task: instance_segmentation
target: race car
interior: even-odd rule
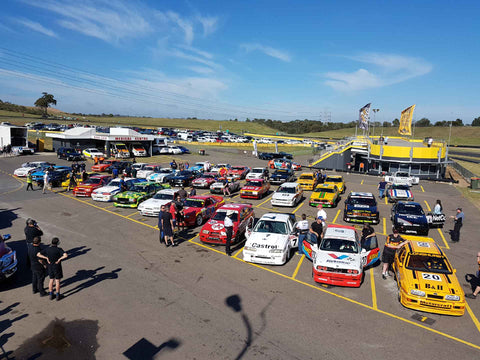
[[[224,201],[221,196],[207,195],[196,195],[187,198],[184,203],[184,210],[185,222],[187,226],[199,226],[203,224],[206,220],[211,218],[217,209],[223,205],[224,205]]]
[[[178,171],[175,175],[170,178],[170,185],[176,187],[188,186],[196,177],[196,173],[193,172],[189,170],[181,170],[183,171]]]
[[[26,177],[28,174],[30,172],[49,167],[49,166],[54,164],[52,164],[44,161],[40,161],[36,162],[31,162],[23,163],[21,167],[14,170],[14,176],[19,177]]]
[[[408,185],[398,184],[389,184],[386,192],[387,196],[389,202],[406,201],[413,201],[414,199],[413,194]]]
[[[456,276],[455,271],[444,253],[432,238],[407,235],[401,236],[409,242],[396,251],[393,267],[398,289],[398,299],[403,306],[415,310],[440,314],[460,316],[464,314],[466,305],[464,291]]]
[[[241,188],[240,193],[240,198],[250,198],[259,199],[268,194],[270,189],[270,183],[263,179],[248,179],[244,187]]]
[[[173,200],[177,192],[176,190],[172,189],[162,189],[156,193],[153,197],[141,203],[138,207],[138,211],[144,216],[151,216],[158,217],[160,212],[161,206],[169,206]]]
[[[288,206],[292,207],[295,206],[302,201],[303,197],[303,190],[298,183],[290,182],[281,184],[278,189],[273,193],[271,200],[271,206]]]
[[[372,265],[380,260],[380,251],[376,237],[369,239],[368,245],[362,246],[355,228],[351,226],[337,225],[333,224],[327,226],[320,244],[318,245],[311,241],[312,238],[307,236],[301,245],[305,251],[306,257],[312,259],[313,267],[313,277],[315,282],[338,286],[355,287],[360,287],[363,279],[364,271],[365,267]]]
[[[225,168],[226,168],[227,172],[231,167],[231,165],[227,163],[221,163],[217,164],[212,167],[211,166],[210,172],[217,173],[219,173],[220,169]]]
[[[71,171],[71,167],[61,166],[53,166],[54,170],[49,172],[50,182],[52,186],[56,186],[61,185]],[[40,169],[31,173],[33,181],[37,183],[38,186],[43,186],[45,171],[47,171],[47,168],[38,168]]]
[[[244,179],[250,170],[250,168],[246,166],[232,166],[227,172],[227,177],[233,179]]]
[[[133,184],[129,190],[119,193],[113,197],[114,205],[116,207],[123,207],[136,208],[142,202],[148,199],[154,195],[159,189],[165,188],[169,186],[168,184],[164,184],[153,182],[142,182]]]
[[[345,182],[342,176],[340,175],[328,175],[325,180],[324,183],[325,184],[329,184],[336,185],[338,189],[341,194],[345,193],[346,187]]]
[[[281,184],[285,182],[291,182],[295,181],[295,176],[293,170],[289,169],[278,169],[271,175],[270,179],[270,183],[273,184]]]
[[[220,245],[225,245],[226,241],[226,233],[224,225],[224,220],[228,210],[234,213],[230,217],[233,223],[233,228],[231,242],[233,245],[239,242],[243,239],[247,227],[253,226],[255,215],[251,204],[225,204],[217,210],[211,219],[204,224],[200,232],[200,240],[205,243]]]
[[[295,214],[267,213],[260,218],[256,225],[252,228],[248,227],[246,233],[246,242],[243,251],[243,260],[249,262],[262,264],[279,265],[285,264],[290,257],[294,249],[298,247],[298,238],[295,232]]]
[[[87,158],[92,158],[92,159],[96,156],[100,158],[105,158],[105,154],[95,148],[87,148],[82,151],[83,155]]]
[[[94,175],[89,177],[86,181],[82,182],[73,189],[73,195],[79,197],[90,197],[94,190],[107,185],[111,181],[111,177],[107,175]]]
[[[304,173],[299,176],[297,181],[303,190],[307,190],[311,191],[315,189],[315,188],[318,183],[318,179],[316,175],[312,172],[306,172],[308,173]]]
[[[250,172],[246,175],[246,178],[247,180],[252,179],[266,179],[266,181],[269,177],[269,172],[268,168],[264,167],[255,167],[257,168],[252,168]]]
[[[110,181],[106,186],[98,188],[92,192],[91,196],[94,201],[108,202],[113,201],[113,197],[120,192],[120,178],[117,178]],[[124,179],[127,189],[130,189],[134,184],[147,181],[144,179],[126,178]]]
[[[291,169],[292,167],[292,161],[287,159],[282,159],[273,159],[268,162],[268,167],[272,169]]]
[[[299,171],[303,169],[302,168],[301,164],[296,162],[292,162],[291,164],[291,168],[295,171]]]
[[[217,181],[210,185],[210,193],[215,194],[223,194],[223,189],[225,186],[225,182],[223,181]],[[230,194],[232,194],[240,190],[241,185],[240,181],[236,180],[234,181],[229,181],[228,183],[228,187]]]
[[[201,175],[197,178],[192,181],[192,186],[196,188],[210,188],[210,187],[214,182],[215,184],[215,179],[217,175],[216,173],[206,172]]]
[[[0,283],[12,277],[16,273],[17,269],[18,260],[17,259],[17,254],[15,250],[9,247],[4,242],[12,238],[10,234],[3,234],[3,240],[0,244]]]
[[[189,170],[199,172],[203,172],[205,168],[205,164],[207,164],[207,168],[208,166],[209,168],[210,164],[206,162],[196,162],[194,165],[189,167]]]
[[[321,204],[325,207],[336,207],[340,199],[339,193],[338,189],[336,185],[328,184],[319,184],[310,196],[309,205],[316,207]]]
[[[111,165],[117,162],[117,160],[104,160],[103,162],[92,166],[91,169],[91,171],[96,172],[106,172]]]
[[[177,171],[170,168],[162,168],[155,170],[155,172],[147,176],[147,181],[152,181],[162,183],[169,183],[171,179],[175,175]]]
[[[386,176],[385,179],[386,182],[394,184],[402,184],[410,186],[414,185],[419,184],[419,178],[414,176],[409,176],[408,172],[398,171],[392,175]]]
[[[344,221],[349,222],[358,222],[363,223],[367,222],[375,224],[379,224],[379,213],[377,207],[377,203],[372,193],[355,192],[351,192],[345,202],[344,215]]]
[[[421,235],[428,235],[429,229],[429,224],[426,216],[420,204],[415,202],[407,202],[399,201],[392,206],[391,213],[391,218],[393,225],[393,229],[397,230],[401,233],[407,233]]]
[[[139,170],[137,170],[137,174],[136,177],[139,178],[145,178],[145,179],[150,175],[156,172],[158,172],[162,169],[161,165],[149,164],[144,166]]]

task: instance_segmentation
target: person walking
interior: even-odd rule
[[[49,170],[45,171],[43,178],[43,189],[42,193],[45,194],[45,190],[47,190],[49,185],[49,171],[47,171]]]
[[[34,191],[33,186],[33,178],[31,173],[30,171],[27,175],[27,185],[26,190],[27,192],[30,188],[33,192]]]
[[[72,189],[73,189],[77,186],[76,181],[76,176],[75,172],[72,171],[70,174],[69,183],[67,188],[67,192],[68,192]]]
[[[232,210],[227,210],[226,215],[224,221],[224,225],[226,233],[226,238],[225,251],[227,256],[231,256],[231,248],[230,248],[233,231],[233,222],[231,218],[234,213],[236,213]]]
[[[41,245],[41,240],[38,236],[33,238],[33,242],[32,246],[28,248],[28,256],[30,261],[32,274],[32,290],[33,294],[41,293],[40,294],[41,297],[46,296],[47,294],[44,287],[44,283],[46,272],[46,263],[36,255],[40,252],[43,251],[43,247]]]
[[[464,218],[464,214],[462,210],[462,208],[457,208],[457,212],[456,215],[450,217],[454,219],[455,225],[454,223],[454,228],[451,233],[451,237],[453,242],[459,242],[460,238],[460,230],[463,225]]]
[[[63,277],[63,271],[61,261],[67,258],[69,256],[67,254],[62,248],[58,247],[60,241],[57,237],[53,237],[51,243],[51,245],[37,254],[39,258],[47,260],[48,264],[47,268],[49,277],[49,293],[51,301],[56,298],[57,302],[63,297],[60,293],[60,281]],[[55,282],[55,288],[56,292],[54,295],[53,289],[53,285]]]
[[[396,250],[403,246],[407,242],[399,235],[398,230],[394,229],[392,234],[388,235],[385,243],[384,250],[382,256],[383,267],[382,276],[383,279],[387,279],[390,276],[389,271],[389,267],[393,264]]]
[[[442,205],[441,200],[436,200],[436,203],[433,210],[433,214],[437,215],[441,215],[443,210],[443,209]]]
[[[305,238],[307,235],[309,228],[308,220],[307,219],[306,214],[302,214],[302,220],[296,223],[296,231],[298,235],[298,254],[301,255],[303,254],[303,242]]]
[[[379,191],[379,198],[384,198],[386,186],[387,186],[387,181],[386,183],[385,178],[382,178],[382,179],[379,183],[377,187]]]
[[[174,226],[172,214],[166,210],[165,206],[161,205],[161,211],[159,215],[159,222],[158,226],[161,232],[163,232],[164,239],[166,247],[171,246],[177,246],[177,242],[174,242],[173,231]],[[169,239],[170,240],[170,246],[169,244]],[[161,243],[161,238],[160,241]]]

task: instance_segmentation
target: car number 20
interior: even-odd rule
[[[441,277],[439,275],[435,274],[422,273],[422,278],[425,280],[431,280],[438,281],[442,281]]]

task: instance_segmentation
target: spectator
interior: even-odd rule
[[[228,195],[229,196],[231,197],[230,189],[230,185],[227,177],[226,179],[225,177],[223,189],[223,193],[224,197]]]
[[[478,252],[477,255],[477,261],[478,269],[476,273],[477,278],[480,278],[480,252]]]
[[[188,194],[187,193],[183,186],[182,186],[180,190],[177,193],[178,195],[182,201],[186,199]]]
[[[46,170],[43,177],[43,192],[41,193],[45,194],[45,190],[49,188],[49,183],[50,179],[49,176],[49,172],[50,171]]]
[[[173,202],[175,205],[175,211],[176,209],[175,217],[178,229],[182,228],[183,231],[185,229],[184,212],[184,208],[183,201],[178,193],[177,194],[174,201]]]
[[[451,233],[452,242],[459,242],[460,238],[460,230],[463,225],[464,218],[464,214],[462,210],[462,208],[457,208],[457,212],[455,216],[451,216],[452,220],[453,218],[455,223],[454,228]]]
[[[137,168],[132,166],[131,173],[132,178],[136,178],[137,174]]]
[[[477,263],[478,269],[476,273],[476,277],[469,280],[467,278],[468,275],[466,275],[466,279],[471,283],[473,292],[471,293],[473,294],[466,294],[465,296],[472,299],[476,299],[476,298],[480,292],[480,252],[478,252],[477,255]]]
[[[230,248],[231,240],[233,232],[233,222],[231,218],[235,213],[233,210],[228,210],[225,217],[224,221],[224,225],[226,233],[226,244],[225,251],[227,256],[231,256],[231,250]]]
[[[125,180],[125,177],[122,173],[121,178],[119,182],[119,188],[120,192],[123,192],[128,190]]]
[[[31,173],[30,171],[27,175],[27,180],[26,178],[27,184],[26,190],[27,192],[30,188],[33,192],[34,191],[33,186],[33,178]]]
[[[388,235],[384,248],[382,256],[383,268],[382,274],[382,278],[385,279],[390,276],[389,272],[389,268],[393,263],[395,255],[396,250],[405,244],[407,242],[399,235],[398,230],[394,229],[392,234]]]
[[[99,161],[99,159],[97,155],[95,155],[94,158],[94,165],[98,165]]]
[[[159,222],[158,226],[160,230],[160,232],[163,232],[165,244],[168,248],[169,244],[168,241],[170,240],[171,247],[172,246],[177,246],[177,242],[174,242],[173,231],[174,226],[172,214],[166,210],[165,206],[161,205],[161,211],[159,215]]]
[[[119,171],[117,167],[115,167],[117,166],[113,167],[112,172],[112,178],[114,179],[118,177],[118,175]]]
[[[376,238],[376,234],[375,231],[371,225],[367,223],[365,223],[363,227],[362,232],[361,242],[362,248],[365,248],[366,250],[370,250],[370,244],[373,238]]]
[[[40,293],[41,298],[42,297],[47,295],[44,287],[44,283],[46,272],[46,264],[36,255],[43,250],[40,237],[37,236],[33,238],[32,246],[28,248],[28,256],[30,261],[32,273],[32,290],[33,294]]]
[[[388,143],[388,136],[386,136],[384,140],[384,145],[387,145]]]
[[[317,217],[315,222],[312,223],[309,230],[310,234],[314,237],[315,242],[318,244],[323,235],[323,230],[322,217]]]
[[[70,174],[69,181],[67,188],[67,192],[68,192],[72,189],[73,189],[77,186],[76,181],[76,175],[74,171],[73,170]]]
[[[385,194],[386,187],[387,185],[387,181],[386,183],[385,178],[382,178],[382,181],[380,181],[377,187],[379,191],[379,198],[384,198]]]
[[[190,192],[189,196],[194,196],[196,195],[196,191],[195,187],[192,186]]]
[[[33,240],[37,237],[41,239],[43,232],[39,227],[35,220],[29,218],[26,222],[26,228],[25,226],[24,232],[26,237],[27,253],[31,250],[30,249],[33,245]],[[27,266],[30,267],[30,260],[28,256],[27,259]]]
[[[324,211],[323,206],[324,205],[320,204],[317,206],[318,210],[316,216],[316,218],[321,217],[323,221],[326,221],[327,219],[327,214],[325,210]]]
[[[60,293],[60,281],[63,277],[63,271],[61,261],[67,258],[67,254],[62,248],[58,247],[60,241],[56,236],[52,240],[51,245],[46,249],[37,254],[38,257],[47,260],[48,264],[48,273],[50,278],[49,285],[49,289],[50,299],[52,300],[56,297],[57,302],[63,297]],[[56,292],[55,297],[53,291],[53,285],[55,281]]]
[[[433,214],[438,215],[442,214],[443,208],[440,200],[437,200],[433,210]]]
[[[176,160],[175,162],[174,158],[170,164],[171,169],[176,170],[178,166],[177,165]]]
[[[309,227],[308,221],[306,219],[306,214],[302,214],[302,220],[296,223],[296,231],[298,235],[298,254],[301,255],[303,254],[303,242],[308,233]]]

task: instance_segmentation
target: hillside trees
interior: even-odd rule
[[[47,113],[48,106],[49,108],[51,104],[55,105],[58,103],[57,102],[52,94],[48,94],[47,92],[42,92],[43,96],[36,100],[34,104],[37,107],[41,108],[43,111],[43,117],[46,118],[48,117],[48,111]]]

